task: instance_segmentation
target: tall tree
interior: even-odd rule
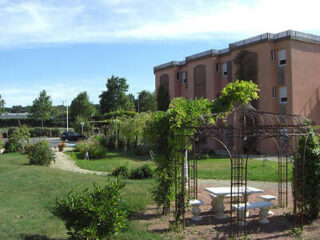
[[[70,114],[73,119],[76,119],[77,116],[87,119],[90,119],[94,113],[95,111],[94,105],[89,101],[89,98],[87,93],[86,91],[80,93],[72,100],[70,108]]]
[[[157,110],[162,111],[167,111],[167,110],[169,107],[170,101],[168,89],[162,85],[161,84],[157,91]]]
[[[34,100],[31,109],[31,113],[34,118],[42,120],[41,121],[41,125],[43,128],[43,123],[44,121],[49,119],[51,114],[52,107],[52,103],[50,99],[50,96],[47,96],[47,94],[45,90],[42,90],[39,95],[39,97]]]
[[[0,115],[5,111],[5,107],[4,109],[5,104],[5,100],[1,98],[3,97],[0,95]]]
[[[107,86],[107,91],[103,91],[101,95],[99,96],[100,98],[100,109],[101,113],[105,113],[117,110],[133,110],[134,106],[131,102],[129,98],[126,94],[128,90],[128,85],[125,78],[121,78],[113,76],[112,77],[107,79],[107,81],[106,88]]]
[[[137,102],[137,111],[142,112],[151,111],[155,111],[156,109],[156,101],[155,94],[145,90],[144,90],[139,93],[138,98],[136,104]]]

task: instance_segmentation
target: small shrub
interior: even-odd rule
[[[10,133],[9,138],[4,147],[6,152],[19,152],[24,153],[25,151],[25,147],[28,143],[29,145],[29,139],[30,137],[29,132],[26,127],[23,126],[19,128],[10,128]]]
[[[2,149],[4,147],[4,143],[2,139],[0,137],[0,149]]]
[[[13,138],[9,138],[7,142],[6,142],[4,146],[5,150],[5,152],[10,153],[15,152],[19,152],[21,148],[21,146],[17,140]]]
[[[52,151],[49,146],[48,142],[44,140],[40,141],[38,141],[38,142],[32,145],[28,148],[28,152],[29,162],[30,164],[39,165],[49,165],[52,160],[53,162],[54,156],[54,155]]]
[[[108,144],[108,139],[104,136],[99,135],[95,135],[94,137],[93,135],[93,139],[97,140],[100,144],[101,145],[106,148],[107,148]]]
[[[153,174],[153,170],[151,168],[149,164],[145,164],[145,165],[140,166],[131,170],[130,177],[132,179],[141,179],[152,178]]]
[[[129,171],[127,166],[122,166],[115,168],[112,172],[112,176],[119,176],[128,177],[129,175]]]
[[[140,145],[136,146],[134,150],[134,154],[138,156],[145,156],[149,154],[150,146],[149,148],[146,146],[145,146]]]
[[[87,139],[89,140],[84,140],[77,143],[75,147],[76,151],[77,151],[80,153],[80,157],[84,158],[86,153],[87,151],[89,155],[89,159],[96,159],[103,158],[105,155],[105,150],[103,146],[97,140],[93,139]]]
[[[72,232],[68,232],[73,239],[103,239],[107,237],[110,237],[127,227],[127,211],[124,203],[120,197],[120,192],[124,187],[125,185],[117,180],[113,181],[109,181],[106,185],[102,187],[95,184],[93,190],[90,191],[87,189],[80,193],[74,193],[70,192],[64,199],[56,199],[56,206],[52,213],[63,220],[67,229]]]
[[[51,131],[51,137],[60,137],[60,132],[59,128],[52,128]]]
[[[7,138],[8,136],[7,132],[3,132],[2,135],[3,138]]]

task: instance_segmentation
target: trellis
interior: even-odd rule
[[[307,136],[310,131],[310,127],[304,124],[304,119],[297,115],[287,115],[258,111],[250,106],[238,106],[234,112],[227,117],[226,121],[219,121],[214,125],[205,125],[190,129],[191,134],[181,134],[173,137],[181,140],[181,144],[175,148],[176,153],[175,164],[175,187],[176,191],[175,214],[180,213],[183,224],[185,219],[185,209],[188,198],[197,198],[198,187],[197,168],[197,157],[199,153],[197,146],[197,139],[202,138],[214,139],[226,152],[230,159],[230,165],[231,195],[229,221],[230,236],[240,236],[246,234],[246,228],[247,224],[246,214],[239,215],[232,207],[234,205],[244,204],[246,212],[247,202],[246,197],[241,198],[233,196],[239,196],[241,192],[240,189],[244,188],[245,192],[244,196],[247,196],[247,171],[248,157],[260,143],[267,140],[271,140],[274,144],[278,157],[278,205],[281,207],[288,207],[288,165],[291,160],[296,158],[296,152],[297,138],[300,136]],[[294,197],[294,217],[296,224],[303,224],[303,216],[302,207],[304,204],[304,199],[296,200]],[[244,152],[244,145],[251,140],[253,140],[248,152]],[[185,159],[188,149],[192,149],[190,152],[192,157]],[[182,139],[187,139],[188,145],[184,144]],[[188,177],[186,177],[186,165],[188,168]],[[240,227],[240,222],[245,223]],[[297,181],[302,178],[292,180]],[[301,174],[305,174],[303,170]]]

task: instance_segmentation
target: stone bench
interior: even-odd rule
[[[273,200],[277,200],[277,197],[272,195],[260,195],[259,198],[265,201],[267,201],[271,202]],[[271,215],[273,215],[274,214],[272,210],[269,210],[268,214]]]
[[[247,203],[246,206],[246,210],[254,209],[259,208],[260,210],[259,215],[260,219],[257,221],[261,224],[266,224],[270,222],[267,218],[268,214],[268,212],[273,204],[272,202],[268,201],[259,201],[257,202]],[[233,205],[232,207],[239,212],[239,215],[240,219],[243,218],[245,209],[245,205],[246,204],[242,203],[238,205]],[[242,221],[240,221],[238,225],[243,226],[245,223]]]
[[[202,220],[202,217],[200,215],[201,211],[200,209],[200,205],[202,205],[205,203],[201,200],[197,199],[192,199],[194,200],[190,200],[189,203],[192,208],[191,212],[192,212],[193,215],[191,219],[193,221],[198,221]]]
[[[214,194],[210,193],[211,203],[212,208],[211,209],[210,211],[216,212],[217,201],[216,201],[218,196]],[[238,197],[236,198],[242,197],[242,194],[232,194],[232,197]],[[227,198],[231,198],[231,194],[228,194],[224,197]]]

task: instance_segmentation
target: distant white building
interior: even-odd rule
[[[6,112],[0,115],[0,119],[24,119],[28,118],[28,117],[30,114],[26,112],[24,113],[8,113]]]

